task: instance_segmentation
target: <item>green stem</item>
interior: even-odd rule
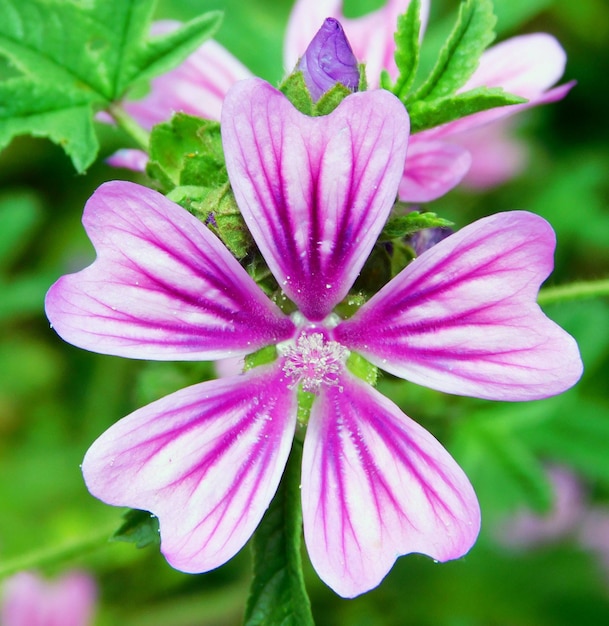
[[[253,552],[253,577],[246,609],[245,626],[314,626],[310,603],[305,587],[301,559],[302,525],[302,515],[300,493],[300,477],[302,457],[302,444],[295,440],[281,483],[277,492],[254,535],[252,542]]]
[[[145,130],[128,114],[122,109],[120,105],[115,103],[110,106],[107,111],[112,117],[119,127],[130,136],[139,148],[147,152],[149,148],[149,144],[150,134]]]
[[[609,296],[609,279],[600,279],[602,280],[574,282],[570,284],[545,288],[540,291],[538,298],[538,304],[544,305],[578,299],[592,298],[602,296]]]
[[[0,565],[0,580],[21,571],[59,564],[100,548],[106,544],[116,528],[114,524],[112,528],[59,546],[44,548],[28,554],[19,556],[5,561]]]

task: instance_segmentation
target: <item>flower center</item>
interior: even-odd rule
[[[346,348],[337,342],[329,339],[321,332],[303,332],[295,343],[277,347],[284,358],[283,369],[288,378],[292,379],[292,386],[300,384],[303,391],[317,394],[322,385],[338,385],[339,374],[343,371],[349,352]]]

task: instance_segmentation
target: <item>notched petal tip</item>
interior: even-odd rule
[[[235,195],[245,221],[276,279],[288,297],[294,301],[304,316],[313,321],[324,319],[347,294],[370,252],[395,200],[405,161],[409,124],[408,115],[399,100],[384,89],[351,94],[329,115],[312,118],[299,113],[282,94],[263,81],[253,79],[236,85],[227,96],[224,107],[222,131],[227,167]]]
[[[192,573],[208,571],[224,563],[238,552],[254,531],[277,488],[291,447],[296,415],[295,394],[282,381],[283,373],[272,366],[264,366],[239,376],[199,384],[182,390],[140,409],[112,426],[91,446],[84,459],[82,467],[87,487],[93,495],[109,504],[151,511],[159,518],[162,551],[171,565],[177,569]]]
[[[63,339],[80,347],[102,353],[135,358],[166,360],[206,360],[241,355],[288,338],[293,331],[293,324],[265,295],[223,245],[204,225],[186,211],[157,192],[133,183],[114,181],[101,185],[87,203],[82,220],[98,255],[93,264],[78,273],[65,276],[52,286],[46,298],[46,312],[53,326]]]
[[[575,340],[545,315],[536,303],[539,287],[552,270],[555,236],[551,227],[543,218],[527,212],[515,211],[495,215],[477,221],[445,239],[420,256],[370,300],[351,318],[333,329],[336,339],[349,348],[361,353],[375,365],[407,380],[449,393],[495,400],[521,401],[544,398],[563,392],[577,382],[583,368]]]
[[[399,555],[421,553],[441,562],[458,558],[469,550],[477,538],[480,526],[480,509],[472,487],[462,470],[434,437],[402,413],[397,406],[364,382],[345,374],[340,385],[327,388],[314,405],[304,446],[302,488],[305,539],[313,566],[324,581],[342,597],[353,597],[376,587],[386,575]]]

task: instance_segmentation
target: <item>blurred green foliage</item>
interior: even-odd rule
[[[514,512],[528,507],[543,513],[552,508],[552,493],[544,470],[548,462],[564,465],[577,474],[591,506],[609,508],[609,301],[597,300],[548,305],[545,312],[578,339],[586,368],[582,383],[565,395],[544,401],[506,405],[443,395],[385,376],[379,387],[443,441],[466,470],[478,492],[483,510],[483,532],[477,545],[465,559],[440,566],[421,556],[401,557],[381,587],[353,601],[341,600],[321,583],[306,563],[306,580],[318,626],[563,626],[609,624],[609,573],[599,554],[586,551],[571,537],[517,552],[497,541],[497,528]],[[79,464],[89,444],[110,424],[137,407],[181,387],[213,376],[209,364],[142,363],[87,353],[63,343],[51,330],[42,310],[45,290],[61,274],[79,269],[91,261],[93,253],[79,222],[84,202],[99,183],[113,178],[140,178],[98,162],[84,175],[76,175],[63,151],[43,140],[19,137],[0,157],[0,503],[0,566],[21,555],[78,541],[120,527],[122,512],[92,499],[83,485]],[[576,3],[553,0],[495,0],[499,37],[544,30],[557,36],[569,53],[565,80],[577,79],[578,84],[564,101],[531,111],[515,120],[514,131],[530,147],[529,165],[519,178],[486,194],[457,190],[431,205],[430,209],[462,226],[487,213],[520,208],[539,213],[552,223],[558,235],[556,267],[549,284],[609,276],[609,126],[606,122],[609,10],[604,0],[580,0]],[[139,550],[127,543],[103,543],[61,564],[46,567],[43,572],[56,576],[62,568],[79,567],[93,571],[101,587],[97,626],[181,626],[239,624],[245,607],[251,563],[247,549],[216,572],[194,577],[171,570],[154,546]],[[282,40],[291,0],[165,0],[159,3],[158,17],[188,19],[213,8],[227,11],[217,38],[257,74],[277,84],[283,75]],[[456,0],[432,0],[432,13],[423,48],[422,64],[429,63],[455,18]],[[104,157],[124,143],[120,131],[100,125],[97,130]],[[382,2],[376,0],[346,2],[350,17]]]

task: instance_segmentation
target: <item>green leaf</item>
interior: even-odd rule
[[[379,237],[379,241],[388,241],[409,236],[421,230],[428,228],[444,228],[454,226],[453,222],[437,216],[434,212],[424,212],[412,211],[404,215],[394,216],[389,219],[382,231]]]
[[[228,180],[225,164],[220,132],[220,124],[214,121],[206,120],[178,112],[170,121],[154,126],[150,138],[149,161],[147,167],[147,174],[159,183],[163,191],[167,192],[178,186],[198,186],[212,189],[226,184]]]
[[[501,514],[524,507],[545,513],[552,505],[552,491],[544,466],[534,452],[534,448],[523,434],[524,426],[545,421],[552,406],[541,402],[505,406],[495,405],[472,414],[458,425],[451,451],[472,481],[484,507],[494,514]]]
[[[469,91],[432,100],[421,100],[414,102],[408,106],[411,124],[411,133],[415,133],[483,111],[498,107],[526,103],[526,99],[506,92],[501,88],[489,88],[481,87]]]
[[[148,40],[155,0],[91,0],[85,3],[66,0],[0,0],[0,56],[6,57],[21,74],[0,83],[0,149],[16,136],[27,133],[48,138],[62,146],[79,172],[84,171],[97,156],[98,144],[93,131],[93,117],[96,110],[106,109],[123,97],[130,86],[141,79],[148,79],[175,66],[215,31],[221,16],[216,12],[205,14],[171,33]]]
[[[302,521],[300,490],[300,470],[302,454],[302,443],[295,441],[280,487],[253,538],[254,576],[246,609],[245,626],[310,626],[314,624],[308,596],[305,588],[302,571],[301,549]]]
[[[408,6],[406,13],[398,17],[397,30],[394,36],[396,46],[394,57],[399,73],[398,79],[391,90],[398,98],[405,100],[415,78],[419,62],[420,44],[419,40],[421,27],[420,14],[420,0],[412,0]]]
[[[609,406],[604,399],[591,399],[575,391],[561,397],[561,402],[556,402],[555,412],[550,420],[542,426],[525,433],[531,446],[538,454],[557,462],[568,465],[592,480],[601,481],[609,487],[609,466],[607,454],[609,442]]]
[[[23,192],[4,193],[0,198],[0,269],[4,269],[17,258],[39,224],[41,217],[40,203],[34,194]]]
[[[144,548],[151,544],[156,545],[160,543],[159,528],[158,519],[146,511],[131,509],[125,513],[123,517],[125,521],[115,533],[110,538],[111,541],[121,541],[135,544],[137,548]]]
[[[456,24],[440,52],[438,59],[430,74],[409,101],[426,100],[432,100],[448,96],[464,85],[476,69],[482,53],[493,40],[495,36],[494,29],[496,21],[491,0],[466,0],[461,4]]]
[[[28,79],[20,77],[0,83],[0,149],[4,148],[15,136],[27,134],[37,137],[46,137],[63,148],[78,172],[83,172],[94,160],[99,148],[98,142],[94,129],[92,104],[81,94],[68,94],[51,84],[33,83]]]

